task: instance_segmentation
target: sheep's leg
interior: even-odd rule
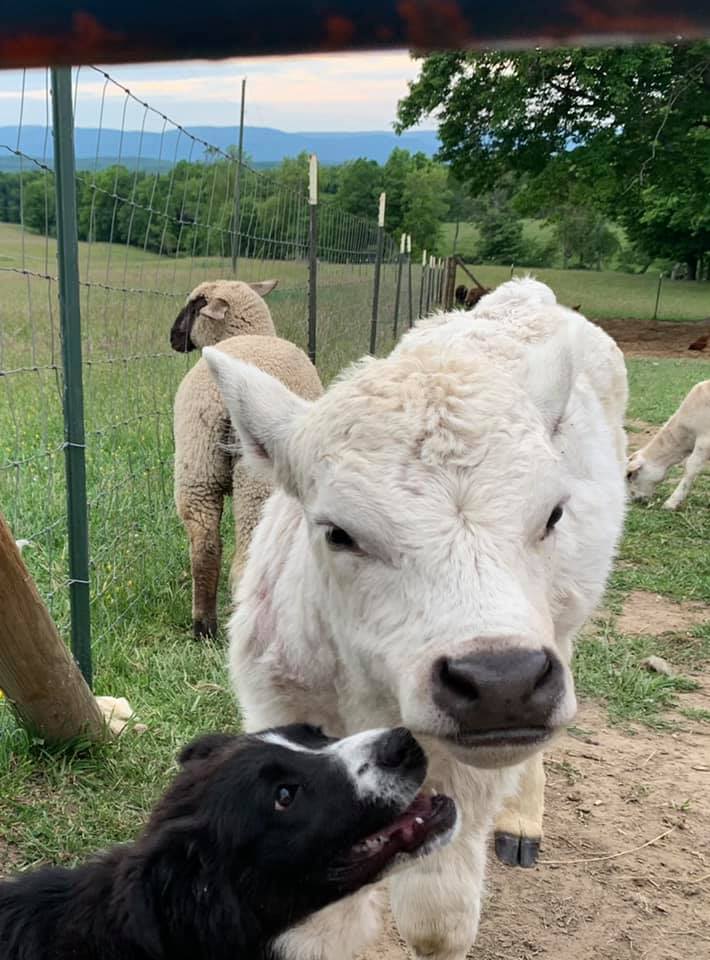
[[[213,491],[209,496],[200,496],[198,503],[178,504],[178,511],[189,538],[192,581],[192,615],[194,637],[215,637],[217,629],[217,597],[222,551],[220,527],[224,496]],[[195,497],[194,491],[190,497]]]
[[[532,867],[537,861],[542,833],[545,776],[542,753],[538,753],[525,762],[516,794],[509,797],[497,819],[495,829],[495,848],[498,859],[511,866]]]
[[[695,447],[686,462],[683,477],[671,495],[663,505],[666,510],[676,510],[683,502],[689,493],[696,478],[710,458],[710,447],[706,447],[696,443]]]
[[[239,459],[234,466],[232,475],[233,507],[235,534],[235,552],[230,569],[230,589],[233,596],[247,560],[249,547],[253,533],[261,517],[263,505],[272,491],[271,486],[267,483],[256,479],[246,469]]]
[[[400,933],[412,949],[415,957],[436,960],[464,960],[476,937],[479,921],[485,859],[485,834],[480,823],[473,823],[474,805],[470,797],[459,803],[460,829],[455,840],[439,852],[424,858],[418,863],[391,878],[390,893],[393,913]]]

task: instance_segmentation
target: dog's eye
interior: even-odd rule
[[[277,811],[285,811],[293,802],[298,790],[298,785],[281,785],[276,789],[274,801],[274,806]]]
[[[563,507],[558,504],[551,513],[546,524],[545,532],[545,536],[550,534],[563,515]]]
[[[332,550],[354,551],[358,550],[358,546],[351,536],[346,531],[341,528],[336,526],[332,526],[327,529],[325,537],[327,543]]]

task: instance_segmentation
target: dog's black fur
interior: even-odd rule
[[[0,959],[16,960],[274,960],[272,941],[311,913],[379,878],[359,865],[355,870],[349,860],[354,843],[384,828],[403,812],[392,801],[359,799],[343,768],[323,754],[308,752],[332,742],[314,727],[301,725],[281,728],[281,735],[310,749],[297,750],[254,736],[206,735],[187,746],[178,757],[181,770],[153,812],[143,833],[135,843],[114,849],[76,869],[48,868],[0,883]],[[404,745],[395,742],[396,764],[392,762],[391,745],[381,764],[391,776],[393,765],[414,796],[425,776],[426,760],[416,741],[405,731],[394,731]],[[293,800],[283,809],[283,787],[296,788]]]

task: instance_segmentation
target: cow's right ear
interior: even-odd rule
[[[242,455],[246,466],[255,475],[281,486],[291,493],[297,492],[289,455],[289,442],[296,420],[308,410],[311,404],[287,389],[280,381],[253,365],[229,356],[217,347],[204,347],[202,354],[221,393],[240,442]]]

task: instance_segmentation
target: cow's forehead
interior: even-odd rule
[[[343,462],[362,457],[376,466],[380,462],[457,468],[474,465],[487,455],[500,455],[522,443],[549,449],[541,419],[519,381],[519,369],[509,370],[476,351],[426,347],[382,360],[369,360],[358,365],[343,379],[335,384],[313,407],[303,426],[315,445],[317,458]]]

